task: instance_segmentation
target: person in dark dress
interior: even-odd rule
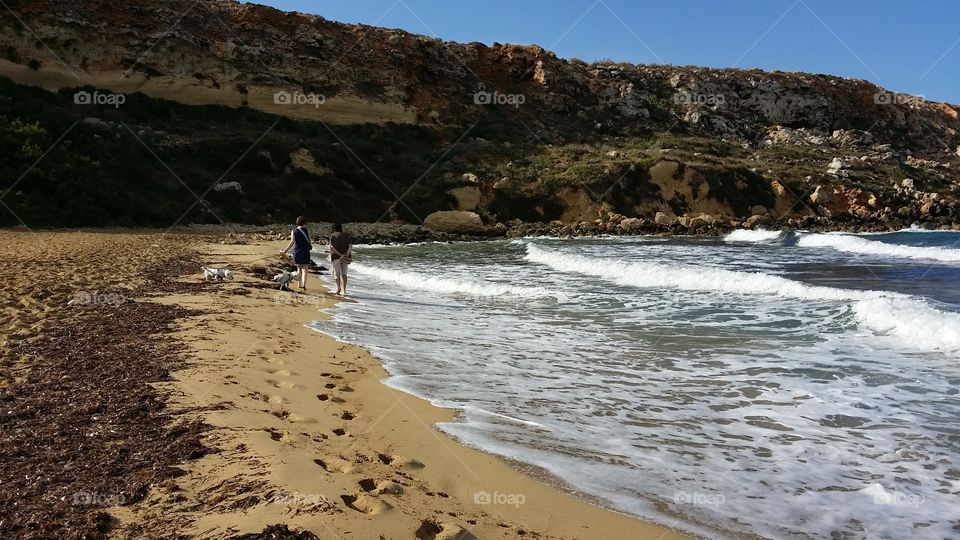
[[[288,253],[292,247],[294,263],[298,269],[299,288],[305,291],[307,283],[307,271],[312,262],[310,253],[312,249],[312,244],[310,240],[309,232],[305,226],[305,220],[303,216],[299,216],[296,220],[297,229],[292,229],[290,243],[282,252],[284,254]]]
[[[332,231],[332,235],[329,241],[331,258],[333,271],[337,286],[336,295],[346,295],[347,289],[347,269],[352,257],[352,240],[351,236],[343,231],[343,226],[339,223],[335,223]]]

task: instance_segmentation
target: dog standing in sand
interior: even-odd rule
[[[201,267],[205,280],[214,280],[218,282],[225,280],[234,280],[234,274],[232,270],[221,268],[215,268]]]
[[[296,277],[288,271],[284,271],[281,273],[277,274],[273,277],[273,281],[280,283],[280,290],[286,291],[290,290],[289,285],[294,279]]]

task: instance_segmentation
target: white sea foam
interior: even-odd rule
[[[917,300],[901,301],[889,298],[875,298],[858,301],[854,305],[854,311],[859,322],[873,331],[899,338],[913,347],[924,350],[960,351],[960,314],[943,312],[932,308]]]
[[[599,261],[595,258],[548,251],[531,244],[527,246],[526,260],[545,265],[563,272],[571,272],[594,276],[610,280],[622,285],[645,288],[660,287],[694,291],[707,291],[721,293],[754,294],[770,294],[802,300],[858,300],[866,294],[877,295],[873,292],[866,293],[819,286],[812,286],[780,277],[759,272],[751,273],[714,268],[698,267],[688,267],[670,264],[642,262],[623,262],[611,260]]]
[[[935,260],[947,262],[955,262],[960,261],[960,249],[954,249],[939,247],[927,247],[909,246],[886,243],[874,240],[870,240],[847,234],[813,234],[801,236],[797,244],[802,247],[826,247],[845,252],[852,253],[907,258]]]
[[[406,283],[362,274],[357,302],[338,304],[331,319],[313,325],[346,341],[368,345],[392,377],[386,383],[460,412],[457,422],[437,426],[466,444],[553,472],[577,492],[597,497],[609,507],[712,538],[725,535],[712,529],[700,531],[680,516],[725,528],[731,536],[750,533],[770,538],[953,538],[957,511],[955,495],[944,492],[960,462],[954,444],[960,407],[955,398],[960,317],[950,307],[905,294],[808,285],[789,274],[794,263],[825,264],[824,277],[843,277],[842,266],[825,262],[840,252],[796,248],[779,242],[739,245],[735,250],[707,242],[673,239],[659,251],[631,239],[532,241],[536,249],[519,249],[507,241],[475,246],[424,247],[403,253],[370,250],[359,265],[400,272]],[[584,301],[555,306],[508,294],[492,299],[409,303],[410,290],[432,289],[422,276],[437,276],[449,282],[441,291],[497,286],[546,287]],[[951,294],[937,295],[938,282],[919,281],[904,288],[950,302]],[[876,287],[897,289],[901,278],[894,276]],[[542,264],[530,262],[535,251]]]
[[[724,237],[724,241],[731,242],[741,242],[756,243],[767,242],[779,238],[783,233],[780,231],[771,231],[763,229],[757,229],[753,230],[745,229],[738,229],[733,231]]]
[[[960,352],[960,314],[948,313],[933,308],[921,299],[898,293],[868,290],[862,291],[810,285],[773,275],[702,267],[691,267],[669,264],[639,262],[599,261],[593,258],[548,251],[533,245],[528,245],[526,259],[531,262],[543,264],[561,272],[570,272],[593,276],[612,281],[621,285],[644,288],[669,288],[690,291],[752,295],[774,295],[784,298],[815,301],[834,301],[850,303],[858,322],[872,331],[882,335],[894,336],[913,349],[928,351]]]
[[[364,264],[354,263],[350,268],[358,273],[371,276],[377,279],[409,289],[437,292],[444,294],[457,294],[478,297],[490,297],[509,296],[523,298],[554,298],[560,300],[564,299],[563,295],[557,294],[540,287],[527,287],[506,285],[490,282],[448,278],[432,276],[427,274],[386,269]]]

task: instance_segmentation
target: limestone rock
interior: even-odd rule
[[[457,202],[457,210],[464,211],[472,211],[476,210],[480,203],[481,199],[481,193],[479,188],[474,186],[464,186],[449,190],[447,193],[454,197]]]
[[[753,229],[762,224],[766,221],[766,216],[762,215],[753,215],[744,222],[744,227],[748,229]]]
[[[818,185],[815,190],[810,196],[809,198],[812,204],[819,205],[824,205],[829,204],[831,198],[828,189],[824,186]]]
[[[477,213],[465,211],[439,211],[428,215],[424,223],[426,227],[434,231],[461,234],[477,233],[484,231],[484,226],[480,217]]]
[[[832,160],[827,169],[827,174],[834,176],[846,176],[845,172],[848,167],[847,161],[842,158],[837,157]]]
[[[866,146],[872,144],[873,140],[873,136],[869,131],[839,129],[834,131],[831,136],[832,140],[841,146]]]
[[[676,222],[676,218],[674,215],[663,212],[657,212],[655,216],[654,220],[657,225],[668,227],[674,225]]]
[[[634,232],[638,231],[642,228],[643,222],[640,218],[625,218],[620,223],[620,227],[624,230],[630,232]]]

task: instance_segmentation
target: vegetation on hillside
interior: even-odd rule
[[[678,194],[667,198],[650,179],[649,168],[663,159],[680,163],[678,175],[691,170],[708,185],[710,196],[723,202],[736,216],[748,216],[754,205],[772,206],[770,182],[776,180],[798,195],[808,194],[817,183],[836,181],[825,174],[825,164],[846,150],[832,146],[777,145],[757,147],[679,131],[622,136],[571,128],[575,141],[548,142],[502,111],[475,119],[463,127],[398,124],[344,126],[288,119],[246,108],[183,105],[134,93],[120,106],[74,105],[74,89],[52,93],[0,79],[0,203],[0,225],[39,227],[94,226],[171,226],[175,224],[231,222],[262,224],[288,221],[298,214],[326,221],[399,221],[418,223],[432,211],[454,208],[456,200],[447,192],[457,186],[476,185],[485,197],[480,213],[488,221],[549,221],[562,217],[569,193],[580,192],[599,206],[626,215],[649,214],[652,204],[679,214],[689,211],[693,202]],[[920,184],[935,188],[946,181],[919,170],[905,170],[901,159],[859,164],[843,182],[869,190],[886,190],[908,173]],[[298,167],[291,153],[312,156],[312,164]]]

